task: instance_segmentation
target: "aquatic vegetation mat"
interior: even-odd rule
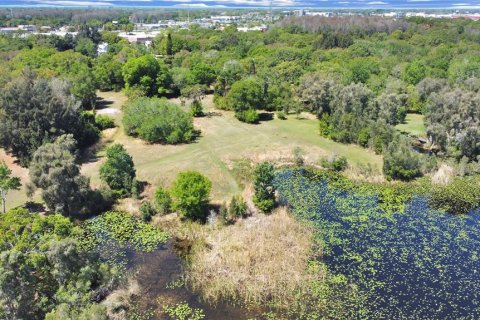
[[[168,238],[167,234],[149,224],[136,219],[127,213],[111,211],[91,219],[85,223],[81,240],[82,245],[89,250],[94,250],[98,252],[102,260],[109,262],[113,264],[127,265],[130,257],[136,252],[152,252],[167,242]]]
[[[343,190],[321,179],[317,179],[295,170],[277,171],[275,183],[283,204],[288,204],[296,215],[311,221],[319,229],[318,236],[324,245],[324,260],[332,273],[345,276],[366,294],[367,300],[360,300],[354,306],[356,319],[480,319],[480,215],[480,210],[475,210],[466,215],[455,215],[432,209],[425,198],[415,196],[409,199],[400,210],[385,210],[382,206],[379,195]]]

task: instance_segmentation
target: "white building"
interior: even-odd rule
[[[107,44],[109,43],[103,42],[101,44],[100,42],[97,48],[97,56],[99,56],[105,53],[107,53],[109,45]]]

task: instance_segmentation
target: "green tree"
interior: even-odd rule
[[[122,74],[122,64],[117,60],[109,53],[105,53],[98,58],[93,68],[93,73],[97,82],[99,89],[103,91],[115,90],[116,91],[120,90],[124,85],[124,80]]]
[[[76,44],[75,47],[75,51],[92,58],[96,56],[97,50],[95,43],[90,39],[88,38],[83,37],[79,39],[78,39]]]
[[[406,116],[407,102],[408,96],[405,94],[398,94],[392,93],[388,94],[384,93],[376,98],[376,102],[378,106],[379,110],[379,118],[383,119],[389,124],[393,126],[404,122]]]
[[[22,165],[27,165],[35,151],[44,143],[53,141],[62,134],[73,134],[80,147],[89,145],[98,139],[99,131],[94,126],[80,111],[80,105],[72,95],[68,92],[69,88],[68,83],[54,79],[50,80],[36,79],[34,74],[26,73],[1,92],[0,97],[0,145],[17,157]]]
[[[130,195],[135,181],[136,173],[132,157],[129,155],[121,144],[114,144],[107,149],[106,154],[107,159],[100,168],[100,178],[115,192],[121,196]]]
[[[251,115],[253,110],[256,115],[256,110],[263,108],[264,98],[264,89],[262,84],[259,79],[253,78],[247,78],[247,79],[238,81],[233,84],[227,96],[227,103],[231,109],[235,111],[236,116],[239,120],[249,122],[255,122],[258,118],[251,121]]]
[[[160,65],[153,55],[145,55],[140,57],[131,59],[126,62],[122,68],[122,73],[127,89],[135,89],[140,90],[141,93],[148,96],[152,96],[158,93],[157,81],[157,77],[160,71]]]
[[[319,118],[321,117],[323,113],[331,113],[333,99],[338,89],[333,81],[325,78],[325,77],[319,74],[309,74],[302,77],[298,91],[301,99],[310,111],[316,113]]]
[[[12,172],[5,163],[6,162],[2,162],[1,164],[0,162],[0,195],[2,199],[3,214],[4,213],[6,212],[6,207],[7,195],[10,190],[19,190],[20,186],[21,186],[20,179],[17,177],[13,177],[11,176]]]
[[[178,211],[179,215],[184,218],[193,219],[205,220],[208,214],[207,209],[209,200],[209,196],[212,185],[211,181],[206,177],[199,173],[194,171],[186,171],[178,174],[177,178],[173,183],[171,189],[171,194],[173,201],[173,208]]]
[[[421,175],[421,160],[420,155],[414,152],[406,139],[398,136],[389,144],[384,156],[384,160],[383,171],[387,179],[411,180]]]
[[[25,209],[14,209],[0,216],[0,313],[4,319],[44,319],[45,315],[58,305],[64,304],[82,313],[93,307],[88,307],[93,291],[113,280],[111,270],[107,265],[98,262],[98,257],[93,251],[84,251],[78,240],[79,236],[79,229],[67,218],[57,214],[43,215],[29,212]],[[79,318],[80,320],[95,319],[90,317]],[[65,315],[62,319],[71,319]]]
[[[158,187],[155,192],[154,199],[154,204],[157,210],[160,214],[167,214],[171,212],[172,204],[172,200],[169,191],[162,187]]]
[[[168,33],[167,36],[162,39],[161,44],[161,52],[166,55],[171,56],[173,53],[173,44],[172,37],[171,33]]]
[[[421,80],[425,78],[426,74],[426,68],[423,62],[419,60],[415,60],[415,61],[409,64],[406,68],[403,75],[403,80],[410,84],[415,85],[417,85]]]
[[[42,189],[42,197],[50,210],[64,215],[81,214],[85,214],[90,213],[90,201],[92,198],[92,191],[89,186],[89,179],[80,174],[80,167],[76,161],[76,142],[70,134],[58,137],[55,142],[46,144],[42,146],[34,153],[29,169],[30,178],[34,187]]]
[[[212,84],[215,80],[216,78],[216,74],[215,70],[212,66],[207,64],[207,63],[202,62],[197,64],[191,69],[191,71],[193,76],[195,80],[198,84],[208,85]]]
[[[273,185],[274,173],[274,168],[272,164],[268,162],[264,162],[258,165],[257,165],[254,171],[254,190],[255,192],[253,200],[255,204],[262,212],[267,213],[273,209],[275,205],[275,189]]]

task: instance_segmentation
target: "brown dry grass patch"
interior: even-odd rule
[[[248,219],[239,221],[234,225],[211,231],[202,244],[193,248],[187,275],[187,280],[194,289],[199,291],[206,300],[213,303],[223,300],[233,301],[250,306],[261,306],[271,302],[277,307],[287,306],[295,300],[295,294],[302,291],[303,286],[311,280],[325,277],[324,273],[311,274],[307,272],[307,265],[314,252],[314,233],[312,229],[304,224],[295,220],[283,207],[271,215],[257,215]]]

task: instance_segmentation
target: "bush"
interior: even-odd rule
[[[140,209],[141,216],[143,221],[147,222],[150,221],[153,216],[157,213],[154,207],[150,202],[146,201],[141,204]]]
[[[190,112],[193,117],[201,117],[204,115],[202,102],[194,98],[190,106]]]
[[[155,192],[155,198],[154,203],[158,213],[163,214],[167,214],[171,212],[172,202],[172,200],[170,194],[166,189],[162,187],[158,187]]]
[[[217,108],[221,110],[230,110],[230,108],[227,103],[226,98],[217,94],[215,94],[213,98],[213,102],[216,108]]]
[[[271,211],[274,207],[275,203],[275,189],[273,185],[274,173],[274,168],[272,164],[268,162],[263,162],[256,167],[254,173],[254,190],[255,192],[253,200],[255,204],[262,212],[267,213]]]
[[[115,123],[113,119],[108,116],[104,115],[97,115],[95,118],[95,123],[98,129],[103,130],[116,127],[115,126]]]
[[[247,205],[242,196],[233,196],[230,202],[228,209],[228,214],[227,221],[234,221],[238,219],[239,218],[244,217],[247,213],[247,209],[248,209]]]
[[[334,155],[331,159],[323,159],[321,162],[322,166],[325,168],[338,172],[342,171],[346,169],[348,164],[347,159],[346,157],[342,156],[338,157]]]
[[[299,147],[295,147],[293,151],[294,162],[296,166],[300,167],[304,165],[304,151]]]
[[[124,114],[123,121],[125,132],[129,135],[138,137],[151,143],[157,142],[171,144],[183,143],[190,142],[195,136],[192,117],[177,106],[169,102],[165,99],[153,98],[143,98],[135,99],[127,104],[124,108]]]
[[[115,144],[107,149],[107,160],[100,168],[100,178],[119,196],[125,196],[130,195],[136,186],[135,178],[136,174],[132,157],[129,155],[121,144]]]
[[[283,111],[278,111],[276,114],[278,119],[282,120],[286,120],[287,118],[286,113]]]
[[[420,168],[421,168],[421,156],[413,151],[407,141],[398,137],[397,136],[390,144],[385,152],[383,170],[385,175],[388,180],[395,179],[408,181],[413,179],[422,175]]]
[[[173,183],[171,190],[171,194],[173,199],[173,208],[178,211],[179,215],[183,218],[204,220],[208,217],[207,207],[209,199],[209,196],[212,184],[210,180],[198,172],[192,171],[186,171],[178,174],[177,178]]]
[[[254,109],[247,109],[247,110],[234,113],[238,120],[239,120],[246,123],[253,124],[258,123],[259,119],[259,115],[257,111]]]

